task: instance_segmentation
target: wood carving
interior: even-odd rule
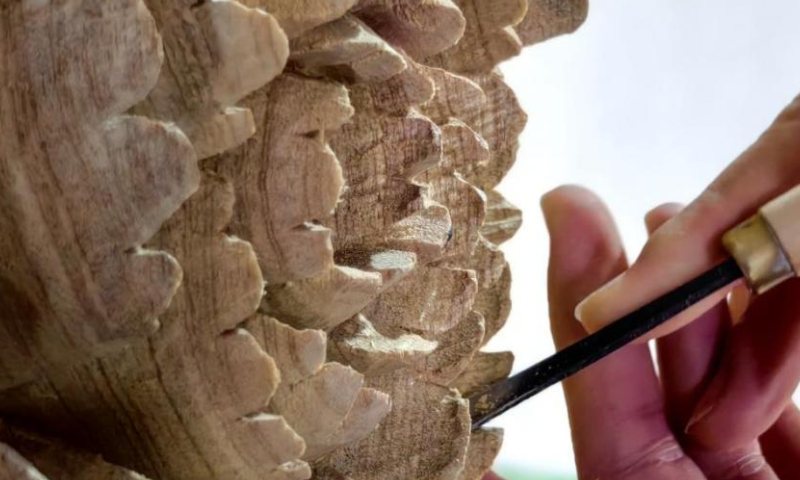
[[[498,245],[511,238],[521,225],[521,213],[495,189],[512,166],[526,116],[495,67],[529,44],[576,29],[586,16],[585,1],[493,0],[0,0],[0,148],[0,468],[0,478],[78,480],[110,479],[239,480],[479,480],[489,468],[502,443],[502,432],[490,429],[471,432],[466,396],[510,374],[512,355],[480,351],[509,317],[510,271]]]
[[[65,443],[38,435],[20,428],[0,422],[0,456],[0,478],[6,479],[57,480],[148,480],[139,474],[128,469],[107,463],[98,455],[79,450]],[[13,449],[7,444],[14,444]]]

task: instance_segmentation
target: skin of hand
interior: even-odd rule
[[[576,307],[575,315],[589,332],[593,332],[640,306],[695,277],[721,261],[726,256],[719,241],[723,233],[755,213],[760,206],[800,183],[800,96],[776,120],[757,142],[723,172],[697,199],[655,231],[635,263],[608,283],[604,281],[584,293],[591,294]],[[728,335],[719,360],[720,366],[704,388],[700,399],[689,417],[689,434],[699,443],[709,448],[742,449],[753,439],[764,433],[781,415],[800,381],[800,280],[791,280],[738,308],[744,315]],[[705,318],[729,292],[729,288],[691,308],[658,329],[650,338],[662,337],[695,320]]]
[[[686,431],[691,417],[708,386],[715,381],[730,345],[736,343],[746,319],[734,326],[730,311],[739,312],[741,299],[736,299],[732,309],[724,299],[711,308],[690,325],[656,341],[658,374],[646,344],[631,345],[567,380],[563,384],[571,424],[577,469],[581,480],[674,480],[797,479],[800,460],[800,412],[788,401],[781,406],[782,414],[763,435],[756,434],[734,446],[700,442]],[[587,331],[574,315],[575,306],[586,294],[627,269],[627,262],[614,224],[608,211],[596,196],[580,187],[560,187],[543,198],[542,205],[551,239],[548,283],[551,326],[556,347],[561,349],[587,336]],[[668,204],[651,211],[644,221],[651,234],[682,210],[679,205]],[[718,420],[736,430],[742,414],[732,407],[724,410],[728,416]],[[483,480],[503,480],[490,472]]]
[[[630,345],[565,381],[563,386],[567,402],[579,478],[589,480],[678,480],[797,479],[796,466],[800,460],[800,439],[792,437],[792,432],[800,432],[800,416],[787,401],[780,407],[784,413],[761,442],[758,433],[736,445],[701,443],[685,430],[709,383],[713,382],[730,343],[736,341],[737,327],[733,327],[727,302],[723,300],[703,314],[691,325],[657,341],[658,371],[653,363],[649,347],[644,344]],[[629,268],[611,215],[595,195],[579,187],[562,187],[544,196],[542,204],[551,240],[548,282],[551,327],[557,349],[562,349],[587,335],[586,329],[574,316],[575,307],[587,294]],[[651,233],[681,210],[679,205],[665,205],[651,212],[645,220]],[[740,412],[726,408],[727,417],[720,420],[736,428]]]

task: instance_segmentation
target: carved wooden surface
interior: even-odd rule
[[[496,67],[529,44],[576,29],[587,13],[582,0],[153,0],[47,0],[16,2],[0,0],[0,165],[0,416],[15,424],[0,423],[0,478],[77,480],[150,478],[177,480],[277,479],[398,480],[479,480],[489,468],[502,443],[502,432],[490,429],[471,432],[466,396],[510,374],[512,354],[479,351],[504,324],[510,310],[510,270],[498,246],[512,237],[521,225],[521,212],[495,189],[512,166],[526,117]]]
[[[108,463],[99,455],[82,451],[62,442],[50,438],[46,438],[20,428],[0,422],[0,455],[0,478],[25,479],[41,480],[45,478],[49,480],[148,480],[139,474],[128,469]],[[7,444],[14,444],[13,451]]]

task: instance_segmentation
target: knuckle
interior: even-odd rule
[[[769,467],[764,457],[759,451],[748,448],[742,451],[725,453],[715,452],[709,456],[709,452],[702,452],[698,458],[698,463],[709,478],[717,480],[734,480],[754,478],[763,478],[769,471]],[[693,458],[698,452],[693,452],[691,454]]]
[[[735,474],[731,475],[730,479],[753,476],[763,471],[767,468],[767,462],[763,455],[759,453],[750,453],[740,458],[734,462],[735,468]]]
[[[583,480],[622,480],[638,478],[655,478],[656,473],[665,470],[673,470],[682,468],[680,464],[686,461],[687,457],[679,443],[672,436],[647,444],[635,450],[615,459],[611,459],[607,464],[594,466],[581,473],[578,477]]]

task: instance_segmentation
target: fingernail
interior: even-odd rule
[[[548,220],[551,213],[551,209],[549,205],[549,200],[554,193],[555,189],[544,194],[540,199],[540,208],[544,216],[546,223],[550,223],[546,221]]]
[[[585,306],[592,297],[594,295],[592,294],[582,301],[577,305],[574,311],[574,315],[576,319],[580,322],[583,322],[583,311]]]
[[[626,274],[625,272],[624,272],[611,280],[588,296],[575,307],[574,314],[575,317],[579,322],[584,323],[585,319],[585,310],[587,305],[596,300],[617,284],[623,280]]]

